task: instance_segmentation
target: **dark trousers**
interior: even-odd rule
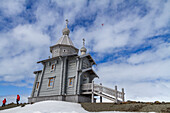
[[[16,98],[17,106],[19,104],[19,100],[17,99]]]
[[[3,108],[5,105],[5,103],[3,103],[2,106]]]

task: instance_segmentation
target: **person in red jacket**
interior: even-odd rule
[[[20,96],[18,94],[17,96],[17,99],[16,100],[18,106],[20,100]]]
[[[7,101],[6,102],[6,98],[3,98],[5,99],[1,102],[3,103],[2,106],[3,107],[4,107]]]

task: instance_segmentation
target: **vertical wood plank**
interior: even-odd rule
[[[115,86],[115,99],[116,99],[115,101],[117,104],[118,100],[118,95],[117,90],[117,86]]]
[[[78,86],[77,88],[78,82],[78,75],[79,71],[78,73],[79,67],[79,58],[76,58],[76,73],[75,82],[74,89],[75,87],[74,92],[74,94],[77,94],[77,90]]]
[[[91,100],[92,98],[91,102],[94,103],[94,81],[92,81],[92,95]]]
[[[38,71],[35,76],[34,84],[33,87],[31,95],[31,97],[34,97],[35,90],[36,88],[36,83],[39,75]]]
[[[60,76],[61,76],[60,79],[60,92],[59,90],[60,94],[61,95],[62,95],[63,83],[63,65],[64,67],[63,63],[64,65],[62,57],[59,57],[60,61],[61,61],[61,65]]]
[[[78,73],[78,80],[77,93],[79,95],[81,91],[81,89],[79,88],[81,88],[80,85],[81,87],[82,82],[81,84],[82,71],[81,73]],[[79,63],[79,69],[82,69],[82,64],[83,60],[82,57],[79,61],[80,65]]]
[[[125,95],[124,90],[124,88],[122,88],[122,102],[126,101],[125,100],[124,95]]]
[[[100,87],[100,92],[102,95],[102,83],[100,83],[101,89]],[[100,103],[102,103],[102,96],[100,96]]]
[[[67,85],[66,81],[67,83],[67,63],[68,59],[67,61],[67,55],[64,59],[64,63],[63,76],[63,94],[61,95],[65,95],[66,93],[66,89]]]
[[[46,66],[47,65],[43,63],[44,66],[40,77],[39,88],[38,86],[37,96],[38,98],[40,91],[40,87],[41,89],[43,79],[44,73]]]

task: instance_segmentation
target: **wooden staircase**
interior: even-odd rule
[[[94,94],[95,94],[102,97],[115,102],[116,100],[116,99],[107,95],[100,93],[94,92]]]
[[[83,84],[81,88],[82,90],[82,94],[89,95],[89,94],[92,95],[92,104],[94,101],[94,95],[96,95],[107,99],[112,101],[116,103],[119,102],[124,102],[124,97],[125,93],[124,92],[124,88],[122,88],[122,92],[121,92],[117,90],[117,86],[115,86],[115,89],[108,88],[104,86],[96,84],[95,85],[93,81],[92,83]]]

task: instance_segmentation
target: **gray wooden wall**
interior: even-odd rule
[[[77,54],[78,54],[78,50],[77,52],[76,49],[72,48],[74,47],[66,46],[59,45],[52,48],[52,57],[55,57],[64,55]]]
[[[76,58],[74,57],[70,57],[72,58],[68,58],[68,62],[67,73],[67,79],[66,80],[67,86],[66,90],[67,89],[66,91],[67,95],[73,95],[74,93],[74,91],[75,85],[74,85],[76,73],[77,69],[76,71],[76,64],[77,66],[76,62]],[[69,83],[68,79],[69,81],[69,78],[73,78],[73,86],[70,87],[68,84]]]
[[[85,57],[81,59],[80,58],[78,62],[77,60],[77,56],[69,56],[65,57],[61,57],[57,59],[54,60],[54,59],[45,63],[45,67],[43,75],[41,73],[37,73],[36,83],[40,81],[41,76],[43,77],[42,79],[42,83],[39,84],[42,85],[38,87],[40,87],[38,96],[63,95],[74,95],[75,93],[76,90],[79,95],[80,93],[81,95],[81,85],[86,83],[90,83],[94,77],[91,77],[90,73],[88,72],[84,72],[86,73],[79,72],[77,78],[76,78],[76,75],[79,69],[85,69],[91,67],[93,67],[92,66],[89,60]],[[54,80],[53,87],[48,87],[49,79],[50,77],[54,77]],[[36,97],[37,95],[38,89],[36,88],[36,84],[34,86],[34,92],[33,96]],[[73,78],[73,86],[69,86],[69,78]],[[51,65],[54,64],[55,64],[55,68],[53,72],[51,69]],[[77,79],[78,80],[78,84],[77,91],[76,88],[76,83],[75,85],[76,80]],[[79,66],[77,71],[77,65]]]
[[[86,69],[87,68],[92,67],[92,66],[89,61],[88,58],[84,57],[86,58],[83,58],[83,64],[82,62],[83,66],[82,69]]]
[[[61,61],[59,59],[55,59],[57,60],[53,60],[48,62],[46,62],[45,66],[46,64],[46,67],[44,71],[44,74],[40,89],[39,96],[43,96],[54,95],[59,95],[60,87],[60,77],[61,65]],[[48,87],[49,79],[50,77],[54,77],[54,80],[53,87]],[[55,68],[54,71],[51,71],[51,65],[54,64],[55,64]]]
[[[40,82],[40,77],[41,79],[40,75],[41,77],[41,72],[37,72],[35,75],[35,79],[33,88],[33,92],[32,96],[35,97],[37,96],[37,91],[38,91],[37,87],[37,83]]]

